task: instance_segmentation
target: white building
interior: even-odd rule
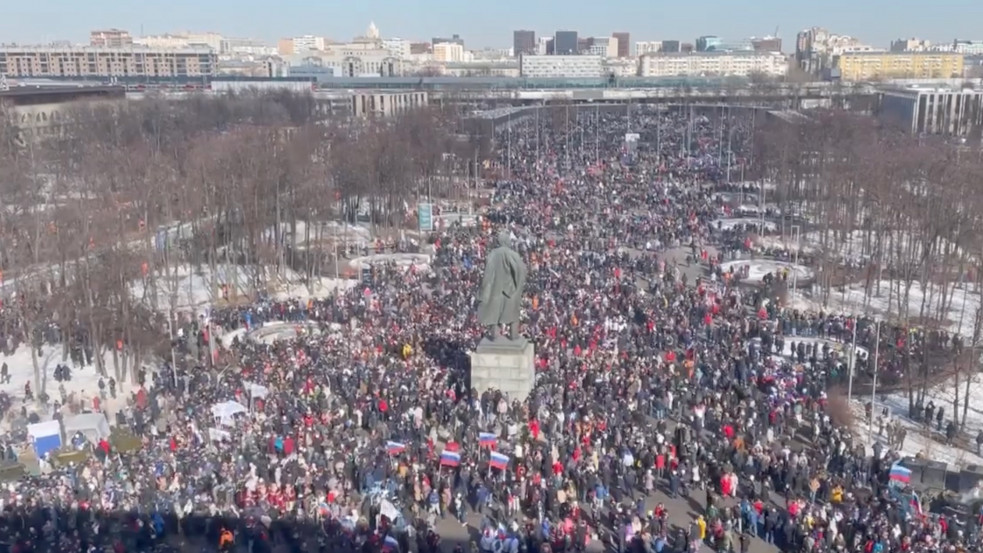
[[[659,53],[662,49],[662,41],[639,41],[635,43],[635,49],[634,56],[641,56],[647,54]]]
[[[602,37],[600,38],[593,38],[593,43],[588,49],[587,54],[599,56],[607,58],[616,58],[618,55],[618,39],[614,37]]]
[[[433,57],[434,61],[443,63],[452,62],[460,62],[465,61],[465,52],[464,48],[461,44],[448,42],[442,42],[433,45]]]
[[[983,40],[958,40],[954,40],[953,49],[954,52],[966,55],[983,55]]]
[[[757,74],[776,77],[786,75],[788,68],[787,60],[783,55],[775,53],[712,52],[704,53],[646,54],[640,60],[640,75],[644,77],[707,76],[735,76],[746,77]]]
[[[303,54],[312,51],[321,51],[326,49],[327,42],[324,36],[305,35],[292,38],[293,48],[294,54]]]
[[[395,56],[388,50],[372,44],[362,43],[350,43],[348,44],[330,44],[325,51],[311,51],[306,54],[299,54],[288,57],[291,66],[300,66],[314,69],[321,68],[332,68],[334,75],[345,77],[372,76],[400,76],[404,74],[407,66],[406,62]]]
[[[604,71],[606,75],[613,75],[617,78],[631,77],[638,75],[639,66],[637,58],[609,58],[604,61]]]
[[[142,45],[154,49],[181,49],[201,45],[206,46],[217,52],[221,52],[224,39],[221,34],[213,32],[183,32],[181,33],[146,36],[133,39],[134,45]]]
[[[541,36],[537,38],[536,51],[536,55],[546,55],[548,50],[548,44],[553,40],[553,36]]]
[[[388,50],[392,55],[402,59],[409,59],[411,50],[410,47],[410,41],[408,40],[397,38],[390,38],[388,39],[382,39],[381,42],[382,48]]]
[[[602,56],[584,55],[522,55],[520,59],[520,73],[522,77],[539,78],[555,78],[559,77],[578,78],[596,78],[604,76],[604,65]]]

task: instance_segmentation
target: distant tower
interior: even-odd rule
[[[378,29],[374,23],[375,22],[370,22],[369,26],[366,32],[366,37],[370,39],[377,40],[381,37]]]

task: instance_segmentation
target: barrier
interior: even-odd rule
[[[936,489],[945,489],[947,469],[947,464],[939,461],[927,460],[925,464],[921,481],[924,487]]]

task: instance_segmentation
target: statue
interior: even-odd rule
[[[479,294],[478,318],[480,323],[487,328],[490,339],[498,342],[501,338],[501,325],[509,325],[509,340],[518,339],[518,325],[522,292],[526,282],[527,267],[517,252],[511,248],[511,236],[509,230],[502,230],[498,236],[498,247],[489,252]]]

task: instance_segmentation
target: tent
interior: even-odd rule
[[[234,401],[228,401],[211,406],[211,410],[214,417],[220,420],[223,425],[232,425],[234,415],[247,412],[246,407],[239,403]]]
[[[27,430],[28,436],[34,446],[38,458],[44,458],[46,454],[61,447],[62,445],[62,435],[60,422],[56,420],[28,425]]]
[[[65,418],[63,422],[65,434],[68,437],[74,436],[76,432],[81,432],[91,443],[98,443],[100,439],[108,438],[111,433],[108,421],[103,414],[93,413],[88,413]]]

